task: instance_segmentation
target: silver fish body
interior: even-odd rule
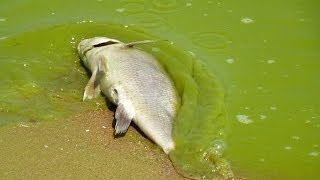
[[[133,46],[139,44],[148,43],[152,41],[135,42],[126,44],[114,39],[102,37],[94,37],[96,38],[86,39],[80,42],[78,46],[78,52],[85,65],[92,73],[92,75],[85,90],[84,99],[90,99],[95,97],[102,91],[117,107],[115,114],[116,123],[115,130],[116,134],[125,132],[130,124],[131,120],[152,140],[157,144],[161,146],[165,153],[167,153],[174,149],[174,143],[172,137],[172,131],[173,121],[176,115],[179,104],[179,99],[173,84],[168,75],[153,56],[145,52],[135,48]]]

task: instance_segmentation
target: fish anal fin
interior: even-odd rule
[[[133,117],[129,111],[128,113],[128,108],[127,110],[123,103],[119,103],[116,110],[115,115],[116,122],[115,129],[115,134],[121,134],[125,133],[130,125],[131,121],[132,121]]]

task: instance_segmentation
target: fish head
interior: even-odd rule
[[[118,40],[105,37],[95,37],[93,38],[85,39],[81,41],[78,45],[77,50],[79,55],[85,66],[90,67],[92,63],[93,64],[96,64],[96,62],[88,62],[93,60],[96,58],[88,58],[94,51],[99,49],[100,48],[108,45],[122,43]]]

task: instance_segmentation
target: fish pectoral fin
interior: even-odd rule
[[[121,134],[126,132],[133,118],[133,116],[126,110],[125,106],[121,103],[120,102],[116,110],[115,115],[116,122],[115,129],[115,134]]]
[[[99,82],[99,78],[100,76],[98,75],[99,71],[98,70],[98,66],[93,72],[91,77],[86,86],[85,89],[83,97],[83,101],[87,99],[92,99],[97,97],[100,93],[101,92]]]

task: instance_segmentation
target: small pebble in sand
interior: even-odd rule
[[[91,130],[87,129],[84,131],[88,132]]]

